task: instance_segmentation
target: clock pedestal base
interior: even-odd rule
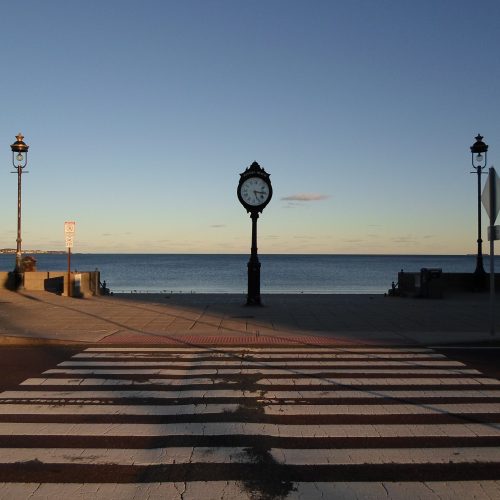
[[[258,212],[252,212],[251,216],[252,222],[252,238],[251,255],[248,264],[248,286],[247,305],[261,305],[260,286],[260,271],[261,265],[258,259],[257,240],[257,220],[259,216]]]
[[[254,305],[261,306],[260,285],[260,272],[261,264],[257,259],[256,261],[252,257],[248,263],[248,285],[247,306]]]

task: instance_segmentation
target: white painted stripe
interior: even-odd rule
[[[229,403],[211,404],[135,405],[103,404],[98,399],[93,399],[74,404],[32,404],[0,403],[0,415],[144,415],[183,416],[230,413],[235,413],[241,405]],[[382,415],[386,416],[397,415],[462,414],[497,414],[500,420],[500,404],[494,403],[470,403],[468,404],[397,404],[385,405],[381,404],[363,405],[271,404],[263,404],[262,408],[266,415],[284,416],[295,415],[300,416],[323,415],[331,416],[348,415]]]
[[[42,464],[83,464],[102,465],[147,466],[182,464],[247,464],[256,463],[256,458],[248,447],[170,447],[168,448],[140,449],[63,448],[0,448],[0,465],[36,461]],[[500,447],[476,447],[462,448],[430,448],[418,449],[414,448],[384,449],[270,449],[269,454],[275,462],[286,465],[315,466],[319,465],[410,464],[488,463],[493,462],[500,462]]]
[[[311,360],[354,359],[442,359],[447,357],[442,354],[430,356],[426,353],[421,355],[415,354],[395,354],[391,353],[386,355],[382,353],[363,354],[353,353],[354,354],[322,353],[313,354],[307,353],[271,353],[267,354],[239,352],[229,353],[215,353],[211,352],[197,353],[159,353],[155,352],[149,353],[90,353],[84,352],[73,355],[70,359],[142,359],[169,360],[196,360],[208,358],[213,359],[250,359],[259,361],[271,359],[290,360]]]
[[[44,375],[56,374],[95,375],[117,374],[118,375],[183,375],[181,376],[192,375],[203,376],[216,375],[219,370],[213,369],[195,369],[191,370],[187,369],[171,370],[157,368],[159,369],[84,369],[59,368],[55,369],[50,369],[43,372]]]
[[[125,390],[127,391],[113,390],[114,391],[6,391],[0,394],[0,401],[5,402],[18,399],[50,399],[99,400],[128,398],[132,399],[149,398],[169,399],[190,398],[238,398],[251,397],[256,398],[261,397],[263,391],[223,390],[183,390],[167,391],[168,390],[157,391]],[[300,397],[297,391],[295,396]],[[317,394],[322,394],[318,390]]]
[[[339,347],[335,348],[329,347],[324,347],[310,348],[298,346],[290,347],[278,347],[274,348],[266,347],[257,348],[243,347],[213,347],[197,348],[175,347],[95,347],[85,349],[85,352],[180,352],[213,353],[229,352],[262,353],[277,353],[281,352],[288,353],[292,352],[309,353],[315,353],[360,352],[372,352],[377,353],[386,352],[390,353],[405,352],[432,352],[431,348],[398,348],[386,347],[382,348],[372,347]]]
[[[0,448],[0,466],[4,464],[19,463],[35,460],[45,464],[74,464],[119,465],[149,466],[160,465],[208,463],[253,463],[252,459],[243,447],[170,447],[168,448],[140,449],[59,448]]]
[[[151,498],[193,500],[205,499],[232,500],[248,500],[256,498],[256,493],[247,489],[241,481],[192,481],[188,482],[118,483],[0,483],[0,495],[4,498],[14,499],[25,498],[32,500],[60,498],[90,498],[97,500]],[[286,494],[286,500],[304,500],[343,499],[398,500],[416,499],[435,500],[449,500],[455,498],[500,499],[500,481],[392,482],[293,482],[293,490]]]
[[[67,404],[53,405],[39,404],[0,404],[0,415],[116,415],[147,415],[154,416],[158,415],[165,416],[218,414],[235,412],[239,409],[239,404],[200,404],[178,405],[105,405],[96,400],[91,400],[85,403],[71,405]]]
[[[500,447],[471,447],[469,448],[429,448],[417,449],[413,448],[367,449],[271,449],[270,454],[278,463],[286,465],[355,465],[372,464],[376,465],[387,464],[420,464],[479,463],[500,462]]]
[[[387,424],[345,425],[292,425],[260,423],[226,422],[204,423],[141,424],[135,423],[131,424],[45,423],[32,423],[0,422],[0,436],[93,436],[124,437],[137,436],[142,437],[191,436],[224,436],[241,435],[304,438],[372,438],[407,437],[500,437],[500,423],[442,424],[391,425]]]
[[[147,384],[151,384],[163,386],[178,386],[180,387],[188,385],[206,385],[212,387],[217,384],[223,384],[236,385],[238,381],[228,381],[226,378],[200,378],[168,379],[169,378],[160,379],[137,380],[133,379],[113,379],[91,378],[73,378],[69,379],[63,378],[34,378],[28,379],[19,385],[42,385],[46,386],[59,385],[66,385],[87,386],[91,385],[108,386],[119,386],[128,385],[139,386]]]
[[[421,403],[413,404],[410,403],[406,404],[396,404],[386,405],[382,404],[362,405],[330,405],[308,404],[304,405],[288,404],[275,404],[262,406],[266,415],[277,415],[281,416],[298,415],[302,416],[321,415],[333,416],[342,415],[347,415],[351,416],[356,415],[386,415],[384,416],[397,415],[462,414],[497,414],[500,421],[500,404],[496,403],[443,404],[427,404]]]
[[[351,369],[347,368],[341,369],[333,369],[325,367],[323,370],[312,370],[306,369],[304,373],[322,373],[350,375],[360,374],[411,375],[482,375],[481,372],[475,369],[454,369],[436,368],[432,369],[426,368],[419,369],[413,368],[400,369],[396,368],[363,368]],[[302,373],[303,369],[300,368],[279,370],[271,370],[254,368],[255,372],[259,374],[274,374],[281,375],[296,371]],[[240,374],[241,370],[231,369],[230,374]],[[228,372],[220,368],[218,372],[220,375]],[[195,373],[198,375],[208,374],[204,371]],[[168,372],[172,375],[178,374],[175,372]],[[113,371],[116,368],[108,368]],[[245,374],[247,369],[243,369]],[[186,371],[182,370],[183,374]]]
[[[351,374],[377,373],[410,374],[434,374],[445,375],[472,374],[481,375],[481,372],[473,369],[437,369],[433,371],[422,369],[404,369],[400,370],[388,369],[351,369],[336,369],[328,367],[320,368],[304,368],[298,367],[294,368],[282,369],[277,368],[271,369],[263,367],[247,368],[206,368],[202,369],[195,368],[191,369],[187,368],[171,369],[165,368],[73,368],[57,368],[44,371],[43,375],[59,374],[76,375],[108,375],[112,374],[121,375],[147,375],[170,376],[184,376],[195,375],[198,377],[207,377],[213,375],[245,375],[249,374],[272,375],[288,375],[291,373],[298,375],[306,374],[310,375],[319,374],[327,376],[329,373],[334,374]],[[500,384],[500,380],[495,382]]]
[[[33,399],[96,399],[100,400],[126,398],[134,399],[145,398],[170,399],[191,398],[258,398],[266,400],[275,399],[300,400],[312,398],[319,399],[374,398],[403,398],[407,399],[416,398],[454,398],[458,399],[471,398],[500,398],[500,391],[475,390],[437,391],[389,391],[385,390],[369,391],[358,390],[354,391],[329,391],[307,390],[272,391],[260,390],[256,391],[248,390],[227,390],[205,388],[194,390],[189,389],[165,390],[100,390],[84,391],[59,390],[45,391],[41,390],[23,391],[5,391],[0,394],[0,400]]]
[[[0,483],[0,497],[7,499],[29,498],[31,500],[62,498],[90,498],[94,500],[134,499],[142,498],[196,500],[202,499],[235,500],[250,500],[256,498],[256,493],[247,489],[241,481],[191,481],[187,482],[115,483]],[[383,482],[293,482],[293,490],[286,494],[286,500],[305,500],[341,499],[400,500],[414,499],[437,500],[449,500],[455,498],[495,499],[500,497],[500,481],[473,481]]]
[[[357,379],[341,378],[337,379],[325,378],[296,377],[292,378],[262,378],[254,382],[260,386],[272,386],[285,385],[307,389],[310,385],[328,386],[335,385],[342,386],[363,385],[378,386],[391,385],[420,386],[438,386],[442,385],[455,386],[467,386],[500,385],[500,381],[496,379],[480,378],[391,378],[371,378]],[[237,381],[214,377],[206,378],[186,378],[182,379],[156,378],[151,378],[143,380],[126,379],[86,378],[45,378],[30,378],[19,385],[38,385],[51,386],[55,385],[98,386],[115,386],[132,385],[136,386],[147,385],[173,386],[178,387],[193,385],[205,385],[213,387],[219,384],[237,385]]]
[[[292,362],[268,361],[259,362],[246,360],[242,361],[233,360],[213,361],[209,360],[205,361],[100,361],[63,361],[56,366],[67,367],[106,367],[110,368],[119,367],[142,367],[146,368],[151,367],[177,367],[181,368],[190,367],[257,367],[295,368],[300,369],[311,366],[322,367],[354,367],[358,366],[367,367],[465,367],[464,363],[453,361],[386,361],[377,359],[370,361],[296,361]]]
[[[280,385],[303,386],[312,385],[323,385],[328,386],[332,385],[349,386],[355,385],[366,386],[392,386],[396,385],[411,386],[424,386],[457,385],[461,386],[474,385],[500,385],[500,380],[483,377],[473,378],[373,378],[360,378],[356,379],[342,378],[305,378],[263,378],[255,382],[256,384],[273,386]]]

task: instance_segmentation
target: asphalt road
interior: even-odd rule
[[[45,370],[52,368],[62,361],[66,360],[74,353],[81,351],[81,347],[75,348],[63,346],[48,346],[0,346],[0,389],[3,390],[11,389],[19,384],[24,380],[30,377],[37,376]]]

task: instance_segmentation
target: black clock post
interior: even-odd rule
[[[244,172],[240,174],[240,178],[237,190],[238,199],[250,215],[252,222],[252,240],[250,260],[247,265],[248,269],[248,284],[247,305],[261,305],[260,286],[260,274],[261,264],[258,259],[257,236],[257,222],[259,215],[272,198],[272,187],[269,179],[270,175],[254,161]]]
[[[260,284],[260,274],[261,264],[258,258],[257,237],[257,220],[259,217],[259,212],[251,212],[252,228],[252,242],[250,259],[247,265],[248,269],[248,282],[247,305],[261,305]]]

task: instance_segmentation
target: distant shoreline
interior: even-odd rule
[[[392,254],[384,253],[377,254],[371,253],[352,253],[348,254],[342,253],[275,253],[259,252],[259,256],[296,256],[319,257],[323,256],[330,257],[387,257],[391,258],[396,257],[412,257],[416,258],[425,257],[476,257],[476,254],[445,254],[396,253]],[[98,255],[143,256],[213,256],[222,256],[226,255],[231,256],[239,255],[248,256],[250,252],[230,253],[223,252],[215,253],[211,252],[207,253],[182,252],[180,253],[174,252],[83,252],[72,251],[72,255]],[[26,250],[22,249],[23,254],[54,254],[67,255],[67,250]],[[15,254],[17,250],[9,248],[0,249],[0,254]],[[490,255],[486,253],[482,253],[484,258]],[[495,255],[495,257],[500,257],[500,255]]]
[[[25,254],[66,254],[66,252],[65,251],[57,250],[23,250],[22,253]],[[16,254],[16,249],[12,249],[8,248],[9,249],[0,249],[0,254]]]

